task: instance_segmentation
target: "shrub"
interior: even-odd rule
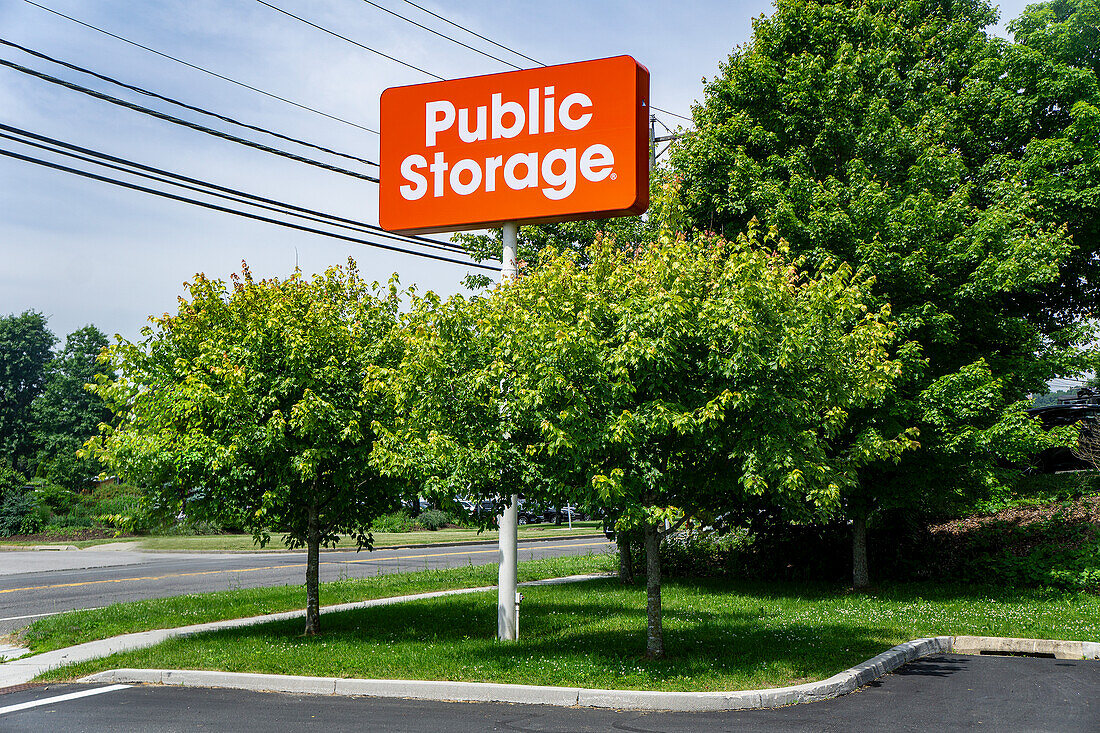
[[[122,496],[140,499],[146,494],[141,487],[123,483],[118,483],[112,480],[103,482],[94,488],[91,495],[100,501]]]
[[[118,495],[99,499],[92,497],[95,501],[93,511],[95,515],[125,515],[134,516],[143,512],[142,501],[139,496],[123,495]]]
[[[25,514],[19,524],[18,533],[27,535],[34,534],[44,531],[47,527],[47,520],[48,510],[36,504],[27,514]]]
[[[926,553],[927,562],[937,576],[963,579],[975,583],[991,583],[1016,587],[1051,587],[1074,591],[1100,591],[1100,521],[1100,501],[1094,498],[1081,501],[1066,501],[1035,508],[1018,509],[984,519],[974,527],[945,525],[934,532]]]
[[[116,530],[116,534],[131,534],[148,532],[152,528],[153,520],[144,502],[142,489],[125,484],[104,483],[94,489],[90,498],[90,512],[97,522],[109,528]]]
[[[715,532],[694,530],[674,533],[662,541],[660,550],[662,575],[666,577],[746,577],[745,569],[749,556],[748,534],[742,530],[735,530],[726,534],[719,534]],[[644,577],[646,559],[642,535],[639,531],[628,534],[635,577]]]
[[[176,536],[207,536],[225,534],[224,530],[220,524],[216,522],[208,520],[189,517],[186,517],[182,520],[174,523],[165,529],[165,534]],[[138,530],[133,529],[123,530],[133,532]]]
[[[452,523],[452,518],[446,513],[437,509],[429,509],[421,512],[415,520],[415,527],[422,530],[435,531],[440,529],[448,524]]]
[[[413,531],[414,527],[414,521],[410,514],[405,510],[402,510],[382,515],[376,518],[371,524],[371,530],[375,532],[396,533]]]
[[[59,485],[47,484],[36,489],[39,500],[49,508],[55,515],[67,515],[76,507],[79,501],[79,497],[74,491]]]
[[[1013,485],[981,503],[975,508],[978,513],[991,514],[1016,506],[1037,506],[1053,502],[1071,500],[1100,493],[1100,471],[1075,471],[1056,474],[1021,475]]]
[[[0,501],[1,503],[10,492],[17,492],[21,493],[26,483],[25,477],[6,463],[0,461]]]
[[[0,536],[8,536],[25,533],[23,527],[24,520],[28,520],[28,528],[37,526],[41,518],[40,507],[31,493],[14,490],[8,490],[0,504]]]
[[[99,463],[86,457],[78,457],[76,453],[77,444],[61,446],[47,464],[45,474],[50,483],[59,485],[75,491],[85,491],[91,488],[93,484],[93,477],[103,468]]]

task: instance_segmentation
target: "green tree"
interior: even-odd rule
[[[397,486],[371,469],[368,459],[374,442],[371,423],[386,416],[387,397],[369,375],[377,367],[390,365],[400,357],[393,334],[399,299],[395,282],[385,291],[363,282],[351,260],[346,268],[334,267],[310,280],[297,273],[286,279],[254,280],[246,266],[228,290],[223,282],[197,275],[176,314],[153,318],[140,343],[121,342],[110,349],[110,363],[118,378],[100,377],[97,391],[117,415],[113,425],[88,445],[123,478],[142,481],[163,511],[234,517],[263,545],[272,531],[282,532],[288,547],[307,547],[305,634],[319,632],[319,550],[349,533],[361,548],[371,548],[370,522],[397,501]]]
[[[780,229],[807,266],[835,260],[857,264],[873,275],[875,304],[889,303],[898,322],[895,349],[906,369],[886,399],[851,422],[856,431],[873,425],[886,434],[907,426],[919,427],[921,447],[901,459],[866,465],[842,498],[853,523],[853,573],[857,587],[868,583],[863,543],[867,519],[877,508],[941,508],[968,492],[986,489],[1003,478],[1005,462],[1023,462],[1051,439],[1023,414],[1027,393],[1040,391],[1051,376],[1081,372],[1080,346],[1087,339],[1078,323],[1097,281],[1085,277],[1095,265],[1096,80],[1092,72],[985,34],[996,13],[984,0],[778,0],[775,14],[755,20],[752,40],[732,53],[694,111],[696,127],[673,152],[672,167],[683,180],[683,197],[696,228],[725,232],[739,231],[753,218]],[[1082,217],[1067,229],[1070,210]]]
[[[1100,5],[1094,0],[1054,0],[1029,5],[1021,15],[1008,25],[1016,42],[1033,50],[1056,63],[1062,63],[1090,70],[1095,75],[1100,75]]]
[[[100,396],[85,388],[104,367],[98,363],[99,354],[108,346],[108,338],[92,324],[68,334],[63,350],[51,361],[44,390],[32,403],[36,442],[38,446],[37,470],[40,475],[44,474],[53,482],[74,490],[86,489],[88,478],[100,472],[102,466],[92,458],[76,455],[84,443],[97,434],[99,424],[109,419],[111,414]]]
[[[45,387],[48,369],[52,356],[51,348],[56,340],[48,328],[46,318],[40,313],[28,310],[17,316],[11,315],[0,318],[0,458],[25,471],[34,453],[32,403]]]
[[[1038,293],[1036,315],[1045,324],[1093,316],[1100,293],[1100,158],[1097,154],[1100,137],[1100,8],[1095,0],[1056,0],[1028,6],[1009,26],[1017,42],[1008,47],[1000,64],[1004,76],[991,101],[992,112],[988,116],[993,141],[1006,140],[1013,146],[1013,161],[1035,197],[1038,220],[1064,225],[1076,246],[1062,265],[1059,281]]]
[[[756,229],[732,241],[713,236],[684,237],[676,233],[676,210],[657,211],[660,232],[653,243],[596,241],[583,268],[574,254],[549,250],[528,274],[479,298],[423,299],[411,311],[405,362],[390,377],[401,418],[383,436],[374,459],[394,474],[430,477],[437,489],[495,494],[514,487],[530,498],[563,498],[597,507],[644,532],[647,558],[647,657],[663,656],[659,542],[683,517],[712,515],[765,496],[802,521],[829,514],[859,465],[903,451],[910,442],[905,434],[884,435],[868,427],[845,444],[838,441],[851,411],[881,398],[899,366],[886,356],[885,344],[892,336],[887,309],[867,311],[868,282],[845,266],[826,265],[805,276],[789,261],[785,243]]]

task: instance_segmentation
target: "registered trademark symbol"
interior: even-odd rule
[[[617,179],[617,175],[616,173],[612,173],[610,177],[612,181]]]

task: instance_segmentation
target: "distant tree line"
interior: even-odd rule
[[[1060,390],[1054,391],[1044,394],[1035,395],[1032,401],[1032,407],[1043,407],[1057,405],[1060,399],[1076,398],[1078,389],[1071,390]]]
[[[103,469],[96,459],[76,455],[86,440],[96,434],[99,423],[108,420],[111,414],[101,398],[84,388],[105,368],[96,361],[108,343],[107,337],[93,324],[69,333],[60,349],[53,348],[60,342],[48,327],[46,316],[30,310],[0,318],[0,462],[28,478],[38,477],[73,490],[84,490],[90,487],[92,478]]]

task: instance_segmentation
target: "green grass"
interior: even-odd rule
[[[665,640],[669,658],[656,662],[644,661],[645,595],[643,586],[623,588],[613,579],[573,585],[525,589],[520,623],[521,641],[504,645],[495,640],[495,595],[490,593],[444,598],[323,616],[321,636],[303,639],[299,620],[201,635],[54,671],[42,679],[66,679],[118,667],[177,668],[368,678],[439,679],[657,690],[734,690],[778,686],[825,678],[906,640],[940,633],[1100,640],[1100,597],[1084,594],[1026,593],[925,584],[891,585],[860,595],[823,585],[718,581],[668,582],[664,585]]]
[[[0,539],[0,547],[21,548],[29,548],[46,545],[74,546],[81,550],[99,545],[121,542],[137,542],[137,538],[131,537],[123,537],[121,538],[107,538],[88,540],[52,539],[44,540],[22,541],[11,540],[6,538]]]
[[[260,615],[305,608],[305,592],[302,584],[272,587],[241,589],[116,604],[99,609],[71,612],[39,619],[20,633],[21,641],[36,653],[43,652],[127,633]],[[447,589],[496,585],[497,565],[481,565],[442,570],[429,570],[381,575],[372,578],[344,580],[321,584],[320,595],[321,605],[328,605]],[[519,581],[524,581],[586,573],[609,572],[617,568],[615,556],[603,554],[550,558],[518,563]]]
[[[222,552],[260,551],[259,546],[254,543],[251,535],[204,535],[200,536],[153,536],[140,539],[140,548],[150,551],[172,550]],[[374,547],[385,547],[399,545],[426,545],[450,542],[496,542],[498,534],[495,530],[478,533],[476,529],[442,529],[444,530],[391,533],[373,533]],[[519,528],[517,536],[521,539],[552,538],[602,533],[600,522],[575,522],[572,531],[565,525],[556,528],[553,524],[526,525]],[[264,551],[286,551],[279,535],[274,534]],[[345,539],[337,547],[355,549],[354,540]]]

